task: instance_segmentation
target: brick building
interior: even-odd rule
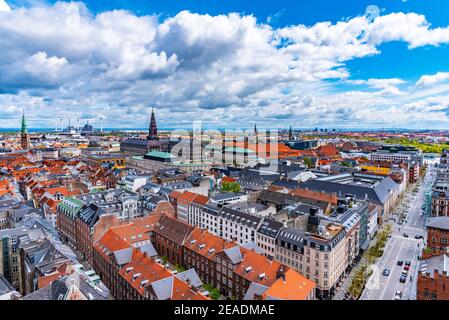
[[[216,236],[204,229],[195,228],[186,240],[184,246],[184,254],[183,252],[184,262],[183,267],[187,269],[191,268],[195,268],[200,278],[206,283],[217,287],[218,283],[216,275],[216,262],[215,260],[216,254],[224,250],[235,246],[235,243]]]
[[[79,217],[76,221],[76,249],[92,266],[92,258],[94,226],[98,221],[100,216],[104,214],[104,211],[95,204],[90,204],[82,208],[79,213]]]
[[[427,248],[430,249],[432,254],[436,254],[443,253],[447,252],[448,245],[449,231],[449,217],[445,216],[443,217],[439,217],[429,218],[426,225],[427,229]]]
[[[160,256],[165,257],[173,264],[181,266],[183,265],[183,245],[190,234],[193,231],[194,227],[183,222],[167,216],[162,216],[154,229],[154,244],[156,249]]]
[[[420,268],[421,273],[418,275],[417,286],[417,300],[449,300],[449,277],[448,273],[449,265],[449,254],[441,254],[422,260]]]

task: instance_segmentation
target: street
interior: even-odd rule
[[[416,299],[416,282],[418,270],[418,258],[425,243],[426,234],[425,231],[425,217],[421,216],[422,211],[421,207],[424,201],[425,191],[430,185],[432,181],[431,173],[433,169],[429,167],[425,177],[420,184],[417,194],[407,190],[403,203],[406,209],[404,210],[407,214],[403,225],[398,225],[396,216],[396,222],[392,221],[393,225],[393,229],[391,236],[386,245],[383,256],[379,259],[373,269],[373,273],[368,280],[366,287],[361,297],[361,300],[393,300],[397,291],[402,292],[402,300]],[[411,265],[407,275],[405,284],[399,281],[401,273],[404,269],[404,265],[398,266],[398,260],[405,261],[410,261]],[[391,272],[388,276],[382,275],[385,268]],[[422,235],[425,239],[415,239],[415,235]],[[404,237],[404,233],[408,233],[408,237]]]

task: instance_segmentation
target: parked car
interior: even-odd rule
[[[402,275],[401,276],[399,280],[401,283],[406,283],[406,281],[407,277]]]
[[[390,270],[388,269],[384,269],[383,274],[385,276],[389,276],[390,272]]]
[[[410,267],[409,265],[405,265],[404,268],[404,270],[409,271]]]
[[[421,235],[415,235],[415,239],[419,240],[417,239],[422,239],[425,238]]]
[[[401,300],[402,298],[402,292],[398,290],[399,291],[396,291],[394,298],[394,300]]]
[[[411,265],[411,261],[405,261],[405,265],[410,266]]]
[[[398,266],[402,266],[404,263],[404,261],[400,260],[398,260],[397,264]]]
[[[406,233],[403,233],[403,235],[406,239],[407,238],[410,236]]]

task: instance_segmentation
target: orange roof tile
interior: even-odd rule
[[[94,244],[94,249],[107,261],[109,261],[109,254],[115,251],[125,249],[130,247],[130,244],[119,236],[113,229],[110,229],[97,241]]]
[[[299,189],[296,189],[290,192],[290,194],[299,196],[310,199],[315,200],[326,202],[330,202],[331,204],[336,205],[337,203],[337,197],[335,194],[331,194],[322,192],[319,192],[307,189],[301,189],[303,188]]]
[[[233,178],[226,176],[224,177],[223,177],[221,181],[224,182],[229,183],[236,182],[237,180]]]
[[[228,241],[218,236],[214,235],[206,230],[195,227],[195,229],[191,232],[189,236],[186,240],[184,246],[189,249],[209,259],[210,260],[214,260],[215,255],[225,249],[230,248],[236,246],[235,242]],[[200,245],[204,245],[201,249]]]
[[[240,247],[243,257],[243,261],[237,265],[234,271],[237,274],[251,282],[255,282],[262,285],[270,287],[276,280],[276,275],[280,268],[284,266],[284,270],[289,269],[278,262],[270,260],[263,256],[251,250],[245,249],[247,248]]]
[[[129,283],[142,295],[144,295],[145,287],[155,281],[161,280],[171,276],[170,272],[162,266],[154,261],[143,253],[138,249],[133,248],[133,254],[132,252],[131,262],[122,267],[119,271],[119,275],[125,279]],[[147,281],[146,283],[142,283],[142,281]]]
[[[287,300],[305,300],[314,295],[313,293],[316,287],[315,283],[301,275],[293,269],[290,269],[285,272],[285,280],[281,278],[277,279],[264,294],[265,298],[269,297],[278,299]]]

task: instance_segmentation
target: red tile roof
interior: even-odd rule
[[[268,298],[273,298],[285,300],[305,300],[314,297],[314,293],[316,286],[314,282],[308,279],[301,275],[293,269],[289,269],[284,274],[285,280],[281,277],[277,279],[263,295],[265,299]]]
[[[119,271],[119,275],[125,279],[129,283],[143,296],[144,295],[145,287],[155,281],[161,280],[171,276],[170,272],[162,266],[154,261],[143,253],[138,249],[133,248],[131,262],[122,267]]]
[[[206,230],[205,229],[195,228],[186,240],[184,246],[189,249],[195,252],[204,256],[210,260],[214,260],[215,255],[220,252],[226,249],[236,246],[235,242],[228,241],[218,236],[214,235]]]
[[[308,199],[326,202],[330,202],[331,204],[336,205],[337,203],[337,197],[335,194],[331,194],[322,192],[319,192],[307,189],[296,189],[292,191],[291,190],[290,194],[300,196]]]

